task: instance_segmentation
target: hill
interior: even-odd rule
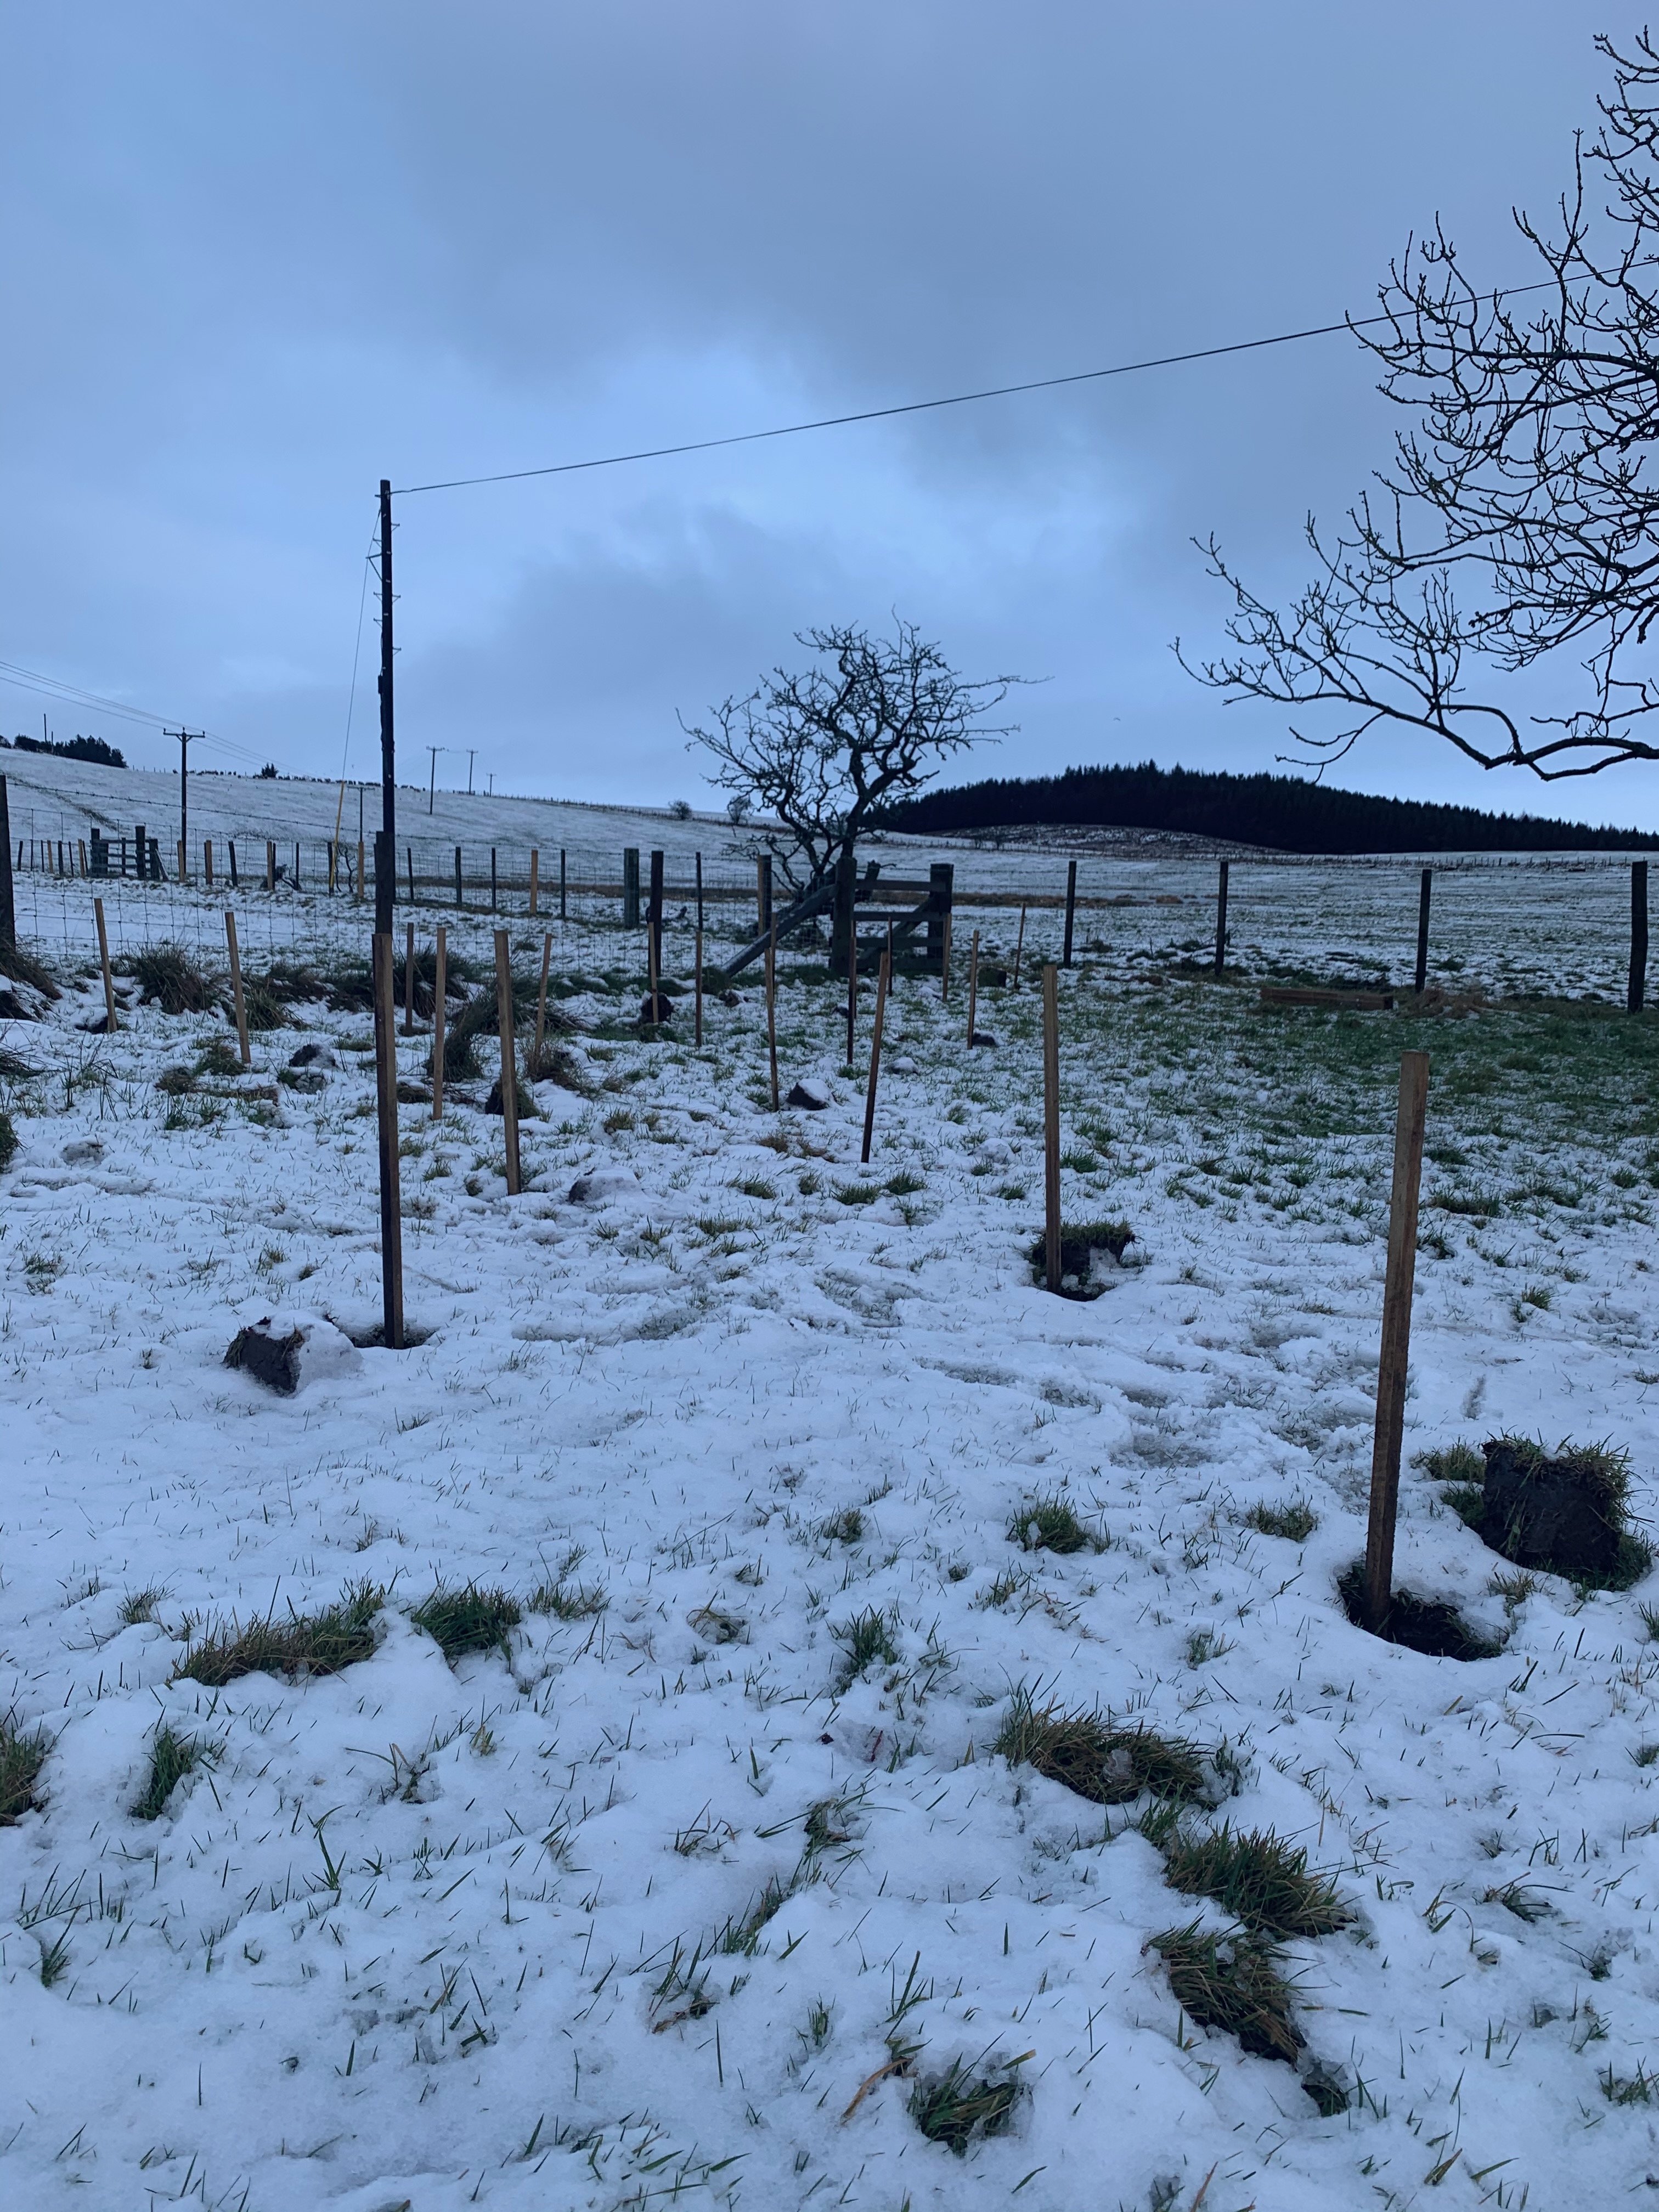
[[[973,833],[1028,824],[1112,826],[1182,832],[1297,853],[1327,854],[1492,850],[1636,850],[1659,848],[1659,833],[1597,827],[1526,814],[1497,813],[1461,805],[1392,799],[1314,783],[1294,775],[1163,769],[1150,761],[1137,766],[1073,767],[1057,777],[988,780],[933,791],[885,810],[884,826],[919,834]]]

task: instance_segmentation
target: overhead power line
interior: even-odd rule
[[[792,436],[830,428],[962,406],[994,398],[1055,389],[1277,347],[1394,320],[1387,313],[1364,317],[1346,317],[1338,322],[1085,370],[714,437],[562,463],[393,488],[394,497],[592,471]],[[1484,302],[1557,287],[1552,278],[1474,296]]]
[[[0,659],[0,680],[73,705],[82,706],[161,730],[166,734],[175,734],[176,717],[170,718],[105,697],[44,673]],[[230,753],[251,759],[256,756],[246,747],[212,732],[191,733]]]

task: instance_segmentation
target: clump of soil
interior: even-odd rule
[[[1121,1263],[1124,1251],[1135,1237],[1127,1221],[1099,1220],[1085,1224],[1061,1223],[1060,1295],[1088,1301],[1103,1295],[1104,1281],[1097,1279],[1097,1270],[1106,1255],[1113,1264]],[[1040,1236],[1030,1244],[1027,1256],[1035,1285],[1048,1288],[1046,1236]]]
[[[1504,1649],[1503,1640],[1492,1640],[1467,1621],[1455,1606],[1446,1601],[1424,1599],[1398,1589],[1392,1594],[1389,1615],[1381,1632],[1382,1639],[1429,1656],[1470,1662],[1498,1656]],[[1355,1626],[1370,1630],[1364,1611],[1364,1571],[1363,1561],[1357,1561],[1341,1576],[1337,1587],[1347,1617]]]
[[[1581,1447],[1564,1443],[1554,1456],[1528,1439],[1504,1435],[1486,1441],[1478,1532],[1487,1545],[1518,1566],[1559,1574],[1574,1582],[1609,1589],[1627,1588],[1646,1572],[1652,1561],[1651,1549],[1631,1526],[1627,1504],[1629,1480],[1628,1455],[1598,1446]]]

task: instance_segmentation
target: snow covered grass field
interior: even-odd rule
[[[16,1154],[0,1182],[0,1391],[6,1405],[0,1700],[32,1807],[0,1831],[0,2190],[17,2205],[456,2208],[1027,2205],[1035,2212],[1623,2202],[1658,2176],[1659,1577],[1612,1593],[1508,1569],[1415,1468],[1403,1486],[1398,1581],[1458,1605],[1499,1651],[1466,1663],[1377,1642],[1348,1622],[1335,1583],[1363,1547],[1395,1074],[1407,1044],[1433,1060],[1407,1454],[1510,1431],[1628,1448],[1638,1512],[1653,1499],[1659,1025],[1593,1004],[1448,1001],[1430,1016],[1262,1012],[1253,988],[1176,980],[1203,921],[1152,908],[1099,921],[1061,991],[1066,1216],[1133,1232],[1094,1303],[1050,1297],[1031,1279],[1042,1190],[1036,992],[981,992],[994,1049],[965,1050],[965,975],[896,987],[871,1167],[859,1167],[862,1085],[842,1073],[840,991],[785,964],[779,1012],[783,1075],[826,1080],[825,1111],[769,1111],[760,994],[709,1006],[706,1048],[636,1030],[642,943],[586,924],[555,953],[574,1089],[544,1083],[522,1132],[526,1192],[509,1201],[484,1078],[402,1110],[409,1352],[356,1347],[380,1310],[369,1021],[310,1000],[256,1038],[252,1079],[225,1071],[226,1019],[132,1005],[112,1039],[77,1027],[102,1010],[81,886],[61,887],[65,927],[40,936],[69,989],[42,1021],[5,1030]],[[291,1398],[223,1366],[236,1329],[270,1314],[312,1328]],[[296,956],[364,964],[362,917],[320,902],[292,925]],[[1340,964],[1345,915],[1328,900],[1285,954],[1320,973]],[[1618,972],[1609,949],[1555,928],[1561,990]],[[170,895],[179,934],[211,946],[218,909]],[[488,917],[450,918],[452,947],[484,968]],[[305,1043],[326,1046],[319,1090],[280,1079]],[[232,1636],[268,1626],[266,1667],[240,1673]],[[532,972],[541,934],[517,921],[514,962]]]

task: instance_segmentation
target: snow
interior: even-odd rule
[[[1184,901],[1091,916],[1063,995],[1066,1218],[1125,1217],[1136,1239],[1091,1304],[1033,1287],[1042,1176],[1035,969],[1058,918],[1031,917],[1024,989],[981,991],[999,1047],[968,1054],[962,986],[896,985],[870,1170],[860,1170],[863,1087],[840,1075],[842,994],[781,965],[781,1072],[823,1084],[822,1111],[769,1113],[763,1005],[707,1006],[708,1049],[628,1032],[641,986],[567,998],[593,1097],[540,1085],[512,1200],[479,1083],[402,1113],[406,1301],[415,1349],[360,1349],[380,1310],[368,1022],[313,1004],[255,1042],[255,1070],[172,1099],[154,1085],[228,1024],[131,1005],[112,1039],[79,1028],[101,1008],[86,886],[21,878],[20,918],[75,988],[3,1043],[43,1072],[7,1083],[20,1151],[1,1182],[0,1385],[7,1420],[0,1707],[52,1737],[37,1810],[0,1834],[0,2191],[15,2205],[303,2207],[937,2206],[1308,2208],[1414,2201],[1435,2173],[1447,2206],[1622,2201],[1659,2170],[1654,2106],[1604,2095],[1654,2059],[1659,1991],[1650,1893],[1659,1883],[1650,1585],[1583,1598],[1551,1577],[1510,1602],[1490,1587],[1498,1559],[1407,1470],[1397,1578],[1509,1638],[1500,1657],[1464,1664],[1378,1643],[1348,1624],[1334,1583],[1363,1547],[1398,1018],[1259,1015],[1253,990],[1146,981],[1204,933],[1203,868],[1176,860],[1103,878]],[[1545,1017],[1516,1011],[1436,1026],[1426,1222],[1443,1234],[1419,1261],[1407,1452],[1503,1428],[1628,1445],[1640,1511],[1652,1502],[1654,1031],[1618,1024],[1590,1082],[1562,1073]],[[1242,1787],[1213,1816],[1304,1843],[1356,1913],[1343,1932],[1288,1947],[1310,2056],[1364,2094],[1325,2119],[1292,2072],[1182,2016],[1149,1937],[1219,1910],[1167,1887],[1160,1853],[1129,1822],[991,1753],[1015,1686],[1231,1750]],[[1460,978],[1612,990],[1621,961],[1616,874],[1540,869],[1471,873],[1436,912]],[[1241,959],[1358,970],[1414,881],[1334,868],[1285,872],[1236,906]],[[388,1590],[374,1657],[329,1678],[245,1677],[215,1692],[177,1674],[188,1629],[314,1611],[365,1578]],[[1026,2054],[1012,2128],[957,2155],[921,2135],[908,2101],[951,2062]],[[365,921],[348,902],[241,895],[244,956],[362,957]],[[453,1667],[409,1613],[437,1583],[562,1597]],[[185,890],[124,887],[118,945],[177,935],[213,956],[221,909]],[[299,1390],[281,1398],[222,1364],[238,1328],[305,1329]],[[133,1817],[160,1723],[218,1747],[149,1822]],[[556,975],[644,959],[595,908],[555,937]],[[1109,1542],[1063,1557],[1009,1539],[1056,1492]],[[846,1682],[840,1628],[873,1609],[898,1655]],[[1319,1517],[1303,1545],[1252,1531],[1248,1510],[1300,1496]],[[488,964],[489,918],[428,910],[456,951]],[[307,1042],[324,1088],[259,1092]],[[1504,1194],[1492,1220],[1433,1206],[1466,1184]],[[771,1883],[786,1893],[750,1952],[736,1938]],[[542,929],[513,916],[514,961],[535,972]],[[899,2035],[919,2053],[854,2101]],[[418,1081],[430,1042],[400,1039],[400,1073]],[[1018,910],[981,918],[1006,957]]]

